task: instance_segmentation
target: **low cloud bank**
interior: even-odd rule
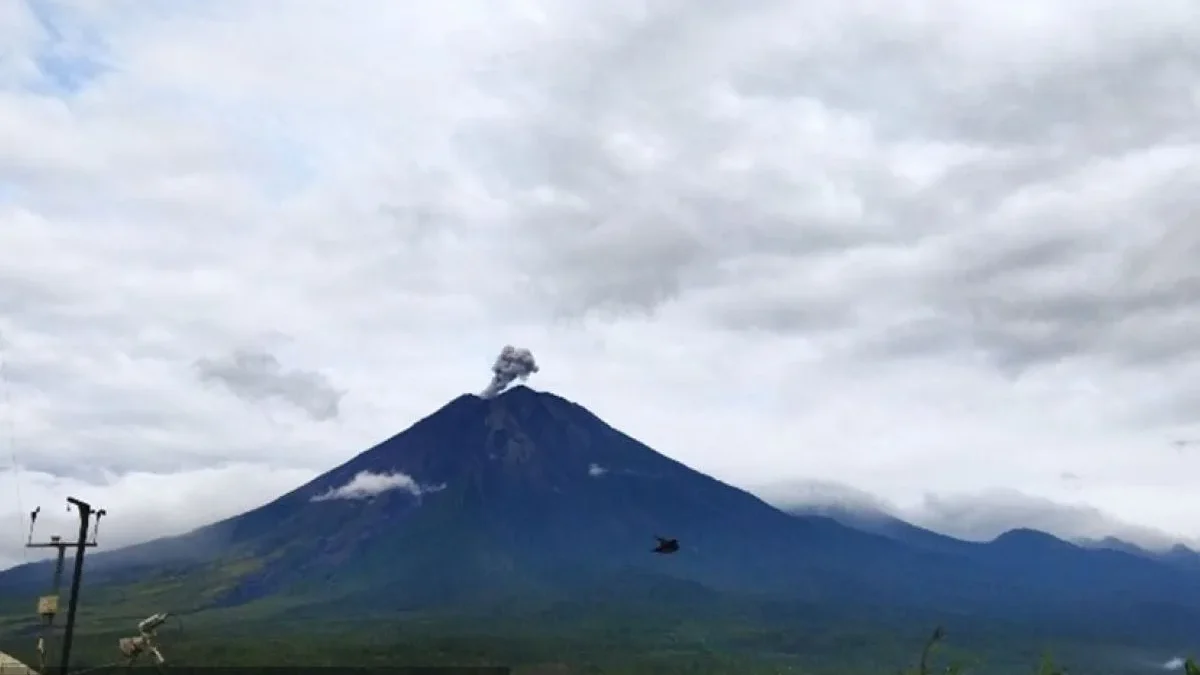
[[[401,472],[377,473],[362,471],[357,474],[346,484],[312,497],[310,501],[317,502],[336,500],[357,500],[368,499],[393,490],[401,490],[418,497],[445,489],[444,485],[429,486],[420,484],[410,476]]]

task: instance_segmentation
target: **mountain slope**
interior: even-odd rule
[[[867,533],[820,515],[789,515],[742,491],[687,467],[624,435],[580,406],[553,395],[518,386],[491,400],[463,395],[407,429],[269,504],[186,535],[88,557],[89,602],[136,597],[176,609],[286,607],[289,619],[408,610],[554,607],[560,601],[670,604],[673,608],[715,606],[736,597],[741,604],[769,595],[774,604],[803,601],[810,606],[911,608],[1046,622],[1056,625],[1073,617],[1090,626],[1107,613],[1118,628],[1152,609],[1180,625],[1200,617],[1200,577],[1154,560],[1119,552],[1084,550],[1039,533],[1015,532],[986,544],[961,542],[895,521]],[[0,573],[2,595],[50,575],[45,564]],[[673,557],[650,554],[654,535],[679,537],[683,550]],[[357,484],[359,493],[338,493]]]
[[[988,542],[964,541],[922,528],[884,513],[808,505],[787,510],[796,517],[807,517],[814,513],[825,513],[850,527],[890,538],[910,547],[952,555],[1001,588],[1021,590],[992,600],[990,610],[1027,621],[1041,617],[1053,622],[1065,609],[1076,608],[1081,614],[1094,607],[1121,608],[1127,621],[1136,624],[1154,623],[1144,615],[1144,611],[1175,612],[1168,598],[1193,607],[1183,615],[1195,618],[1195,589],[1200,580],[1200,568],[1192,566],[1195,553],[1180,545],[1167,553],[1156,554],[1114,539],[1088,546],[1064,541],[1046,533],[1028,529],[1013,529]]]
[[[790,593],[807,597],[835,594],[840,561],[848,556],[870,561],[903,557],[903,549],[890,541],[850,530],[825,519],[796,521],[753,496],[693,470],[620,433],[578,405],[519,386],[492,400],[462,396],[400,434],[268,505],[216,526],[227,539],[227,549],[251,556],[274,555],[272,564],[245,587],[261,594],[335,575],[356,577],[376,595],[383,587],[397,601],[421,602],[410,581],[421,578],[424,594],[444,601],[501,589],[530,593],[597,583],[599,578],[633,572],[664,573],[728,590]],[[363,474],[403,473],[421,485],[439,488],[418,496],[398,489],[367,500],[312,501]],[[648,554],[655,534],[679,537],[685,553],[667,559]]]
[[[1082,547],[1094,550],[1110,550],[1121,551],[1141,557],[1166,563],[1181,570],[1200,573],[1200,553],[1182,544],[1178,544],[1165,551],[1158,551],[1150,550],[1114,537],[1108,537],[1098,540],[1086,540],[1079,543]]]
[[[366,596],[394,607],[416,607],[520,597],[553,597],[611,585],[610,593],[641,594],[648,575],[699,583],[720,591],[770,593],[791,597],[828,600],[920,595],[922,586],[936,587],[926,555],[883,538],[846,528],[826,518],[794,519],[753,496],[675,462],[616,430],[581,407],[555,396],[518,386],[491,400],[463,395],[406,430],[265,506],[183,536],[88,558],[93,584],[147,579],[146,568],[174,577],[206,573],[222,580],[204,596],[209,603],[230,606],[280,594],[318,598]],[[394,489],[363,499],[321,499],[365,474],[380,476],[402,473],[426,490]],[[650,555],[654,534],[679,537],[685,550],[671,558]],[[233,584],[226,577],[230,566],[243,571]]]
[[[808,505],[784,508],[788,514],[801,518],[816,516],[826,516],[848,527],[887,538],[916,549],[956,555],[967,553],[972,549],[970,543],[920,527],[880,511],[835,505]]]

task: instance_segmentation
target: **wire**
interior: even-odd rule
[[[4,350],[5,340],[0,335],[0,384],[3,388],[3,393],[6,415],[6,429],[11,461],[11,469],[17,505],[17,515],[19,523],[18,536],[24,537],[26,528],[25,514],[21,488],[21,476],[20,465],[18,461],[15,425],[15,415],[12,403],[11,387],[8,375],[8,361]],[[23,562],[28,562],[28,549],[22,544],[21,553]]]

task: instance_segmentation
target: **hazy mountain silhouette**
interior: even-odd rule
[[[1177,544],[1164,551],[1151,550],[1114,537],[1106,537],[1098,540],[1088,540],[1079,543],[1082,547],[1095,550],[1110,550],[1126,552],[1141,557],[1166,563],[1182,570],[1200,572],[1200,553],[1182,544]]]

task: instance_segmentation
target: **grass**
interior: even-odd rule
[[[970,669],[969,663],[955,662],[938,669],[932,665],[935,649],[944,641],[945,633],[942,628],[938,627],[929,638],[921,652],[918,666],[908,671],[902,671],[902,675],[965,675]],[[1049,654],[1045,654],[1042,658],[1037,669],[1033,672],[1037,675],[1068,675],[1068,671],[1064,668],[1057,665]],[[1183,669],[1185,675],[1200,675],[1200,666],[1192,657],[1185,660]]]
[[[725,673],[752,675],[958,675],[993,673],[1037,675],[1069,675],[1047,655],[1038,663],[997,648],[991,651],[995,659],[950,646],[941,627],[913,648],[911,639],[906,650],[894,635],[832,628],[826,637],[802,635],[790,646],[777,641],[775,650],[763,649],[763,643],[742,641],[726,626],[681,625],[673,629],[649,625],[602,625],[566,630],[497,625],[491,630],[465,624],[457,628],[427,619],[403,624],[330,625],[318,631],[313,627],[293,626],[259,634],[251,623],[243,631],[236,625],[202,624],[198,630],[190,625],[169,625],[160,632],[160,645],[174,666],[416,666],[461,666],[516,665],[515,673],[561,672],[595,675],[715,675]],[[114,631],[110,622],[85,621],[76,637],[73,664],[77,669],[117,665],[116,640],[131,634],[132,630]],[[6,631],[0,635],[0,650],[35,664],[31,635],[15,636]],[[1186,675],[1200,675],[1196,662],[1189,660],[1184,669]],[[1080,666],[1080,672],[1094,672],[1095,665]],[[567,670],[548,670],[552,664],[563,664]],[[912,660],[908,668],[895,668],[905,660]],[[754,627],[742,626],[742,638]],[[778,641],[777,632],[762,634]],[[1128,672],[1147,672],[1145,667]],[[908,653],[897,657],[896,649]]]
[[[175,666],[368,666],[521,665],[518,675],[548,664],[570,664],[567,673],[619,675],[714,675],[732,672],[747,675],[1068,675],[1045,654],[1051,650],[1080,673],[1104,672],[1110,675],[1144,673],[1155,668],[1146,653],[1170,654],[1171,645],[1155,650],[1097,642],[1088,638],[1047,643],[1026,627],[976,621],[967,617],[898,615],[827,607],[791,608],[788,612],[767,614],[734,605],[684,610],[669,607],[633,615],[592,602],[556,607],[550,612],[512,607],[491,615],[396,614],[364,606],[371,619],[350,621],[345,607],[333,607],[327,617],[286,597],[193,614],[160,630],[162,650]],[[117,657],[117,639],[131,636],[138,621],[155,610],[176,608],[180,580],[164,578],[114,589],[84,589],[72,662],[76,668],[110,665]],[[20,616],[0,612],[0,650],[34,664],[34,626],[25,607]],[[919,626],[945,620],[957,628],[952,643],[941,628],[930,634]],[[1195,663],[1188,662],[1185,675],[1200,675]],[[223,575],[215,574],[204,582],[219,585]],[[203,592],[192,583],[186,583],[188,593]],[[1125,671],[1110,665],[1126,661]]]

